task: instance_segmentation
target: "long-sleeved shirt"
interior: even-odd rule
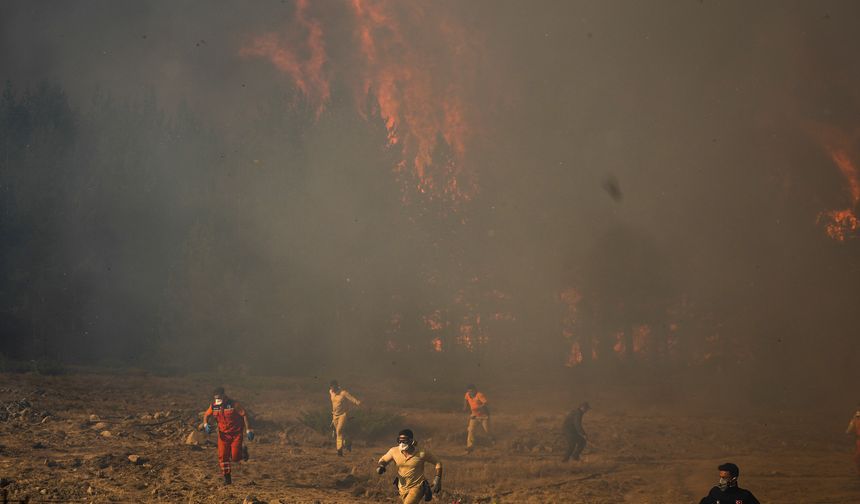
[[[440,474],[442,467],[442,463],[433,455],[428,451],[415,446],[413,453],[402,452],[399,447],[395,446],[379,459],[379,463],[386,465],[392,461],[396,463],[398,471],[398,486],[402,489],[408,489],[420,485],[425,481],[424,472],[425,463],[435,464],[436,471]]]
[[[583,428],[582,421],[584,413],[579,407],[567,415],[565,419],[562,427],[565,434],[575,434],[583,437],[587,436]]]
[[[204,414],[204,418],[208,420],[208,416],[214,416],[218,424],[218,431],[229,434],[236,434],[241,432],[246,424],[245,418],[247,413],[238,402],[235,402],[230,399],[226,399],[220,405],[212,403]]]
[[[333,416],[339,416],[348,412],[348,404],[345,399],[353,403],[358,406],[361,402],[350,394],[345,390],[341,389],[336,393],[330,389],[330,397],[332,405],[332,412]]]

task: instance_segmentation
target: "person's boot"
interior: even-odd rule
[[[352,449],[352,442],[351,440],[346,444],[346,448],[349,453],[351,453]]]
[[[229,473],[224,475],[224,485],[230,485],[232,482],[231,473],[230,475]]]
[[[246,446],[242,446],[242,457],[243,461],[248,461],[249,459],[249,452],[247,447]]]
[[[343,457],[343,450],[342,448],[338,448],[337,451],[337,456],[342,457]]]

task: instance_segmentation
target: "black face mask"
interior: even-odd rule
[[[737,477],[723,478],[721,477],[719,480],[718,486],[722,491],[726,491],[728,488],[737,486]]]

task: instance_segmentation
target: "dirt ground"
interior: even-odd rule
[[[59,376],[2,374],[0,382],[0,499],[40,502],[241,502],[250,496],[261,502],[305,503],[396,502],[390,476],[377,477],[374,462],[394,443],[395,431],[389,442],[357,440],[352,452],[336,458],[332,440],[300,424],[296,419],[301,410],[326,406],[328,380],[275,378],[223,381],[228,393],[251,409],[258,438],[249,444],[251,459],[234,471],[234,485],[223,487],[216,460],[215,437],[197,434],[200,444],[186,444],[189,434],[196,431],[216,380],[212,377],[165,378],[136,374],[77,373]],[[752,415],[723,409],[724,415],[694,415],[680,413],[682,406],[658,407],[601,393],[589,398],[594,409],[584,418],[591,442],[580,462],[561,463],[563,440],[558,429],[569,404],[564,400],[539,398],[527,391],[489,391],[497,444],[482,443],[474,454],[464,452],[466,418],[456,411],[462,396],[445,397],[429,395],[421,408],[402,407],[404,393],[385,387],[341,382],[364,401],[363,405],[400,413],[421,443],[440,457],[445,465],[444,490],[437,502],[560,503],[696,503],[717,480],[716,465],[731,460],[741,467],[740,485],[753,491],[762,503],[794,502],[847,504],[860,502],[860,481],[851,462],[853,438],[842,434],[849,418],[822,418],[781,412]]]

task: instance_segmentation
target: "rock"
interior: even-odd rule
[[[153,418],[153,416],[149,414],[145,413],[141,415],[138,417],[142,420],[152,420]]]
[[[95,489],[91,486],[88,486],[86,492],[88,495],[92,495],[95,493]]]
[[[112,433],[110,431],[106,430],[102,431],[100,433],[101,436],[107,438],[112,437]]]
[[[100,418],[98,415],[92,414],[89,416],[89,420],[92,422],[97,422],[101,419]]]
[[[185,444],[190,445],[198,445],[205,444],[207,440],[205,433],[195,430],[188,435],[185,440]]]
[[[157,420],[162,418],[165,417],[164,413],[160,411],[158,412],[157,412],[153,415],[153,419]]]
[[[104,422],[98,422],[91,427],[94,428],[92,429],[101,431],[106,429],[108,426],[108,424]]]
[[[249,495],[244,498],[244,499],[242,504],[263,504],[261,500],[260,502],[256,497],[257,496]]]
[[[128,459],[132,464],[139,465],[143,464],[143,459],[140,455],[132,454],[127,457]]]

